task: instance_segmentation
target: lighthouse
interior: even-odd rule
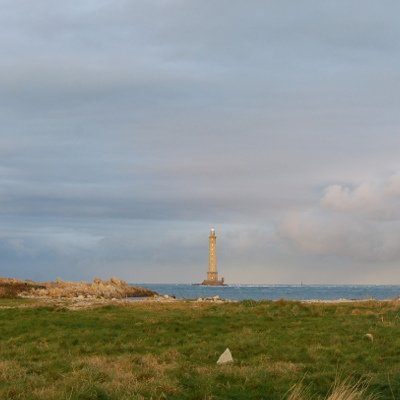
[[[224,279],[218,280],[217,264],[216,243],[217,236],[213,227],[210,232],[209,239],[209,249],[208,266],[207,279],[202,282],[202,285],[224,285]]]

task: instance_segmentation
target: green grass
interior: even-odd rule
[[[38,301],[34,299],[26,298],[0,298],[0,308],[9,307],[13,307],[25,304],[37,304]]]
[[[396,303],[304,304],[293,302],[248,302],[223,304],[175,303],[137,303],[127,306],[112,306],[74,311],[50,306],[20,307],[14,302],[15,308],[1,308],[10,304],[3,299],[0,304],[0,399],[7,399],[156,399],[258,399],[279,400],[287,398],[289,389],[300,382],[311,397],[325,398],[338,378],[356,382],[360,380],[368,384],[368,393],[378,394],[380,399],[400,399],[400,307]],[[230,365],[216,366],[216,361],[227,346],[231,349],[235,362]],[[373,342],[365,337],[366,332],[373,335]]]

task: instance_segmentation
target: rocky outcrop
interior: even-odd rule
[[[124,281],[117,278],[112,278],[109,280],[103,280],[96,278],[92,283],[84,282],[69,282],[58,279],[54,282],[37,283],[30,281],[22,281],[14,279],[0,278],[0,297],[17,297],[60,298],[89,298],[118,299],[130,297],[147,297],[154,296],[156,293],[148,289],[139,287],[130,286]]]
[[[28,280],[20,280],[13,278],[0,278],[0,298],[13,298],[18,297],[20,293],[24,292],[28,292],[32,290],[42,289],[46,287],[42,284],[36,283],[32,281]]]

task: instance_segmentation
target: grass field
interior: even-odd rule
[[[106,306],[99,308],[72,311],[62,307],[48,306],[35,307],[28,303],[21,304],[16,300],[10,301],[0,300],[0,311],[0,399],[239,399],[287,399],[291,394],[293,399],[302,398],[300,387],[307,392],[306,398],[326,398],[336,380],[367,385],[367,393],[377,394],[380,399],[400,399],[400,304],[393,302],[382,303],[376,302],[341,304],[304,304],[296,302],[259,302],[245,301],[240,303],[206,304],[192,302],[160,303],[134,303],[127,306]],[[217,366],[216,361],[227,346],[231,349],[235,363]],[[365,336],[368,332],[373,336],[373,341]]]

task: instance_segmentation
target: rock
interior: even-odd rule
[[[214,296],[212,298],[214,301],[219,300],[220,300],[220,296],[218,295]]]
[[[364,335],[364,337],[371,341],[372,343],[374,339],[374,338],[372,334],[370,333],[368,333]]]
[[[169,295],[165,294],[163,297],[166,299],[170,298],[169,297]]]
[[[203,300],[203,298],[199,297],[197,300],[197,302],[202,302]]]
[[[229,349],[230,348],[226,348],[226,350],[222,353],[217,362],[217,364],[224,364],[228,363],[233,362],[233,358],[231,353]]]

